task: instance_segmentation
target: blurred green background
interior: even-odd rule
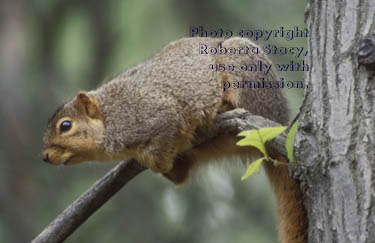
[[[165,0],[161,1],[143,0],[109,0],[105,1],[71,0],[2,0],[0,4],[0,108],[1,121],[0,152],[0,242],[28,242],[34,237],[59,213],[98,179],[106,173],[116,163],[86,163],[72,167],[58,167],[43,163],[39,157],[43,132],[49,117],[60,103],[82,90],[94,89],[100,81],[148,58],[170,41],[189,35],[190,27],[201,25],[208,29],[222,27],[235,31],[241,29],[277,29],[281,26],[288,27],[299,26],[304,28],[303,15],[306,2],[289,0],[277,1],[213,0],[201,1]],[[222,243],[269,243],[277,241],[275,213],[275,203],[266,179],[263,173],[242,182],[240,178],[245,168],[236,162],[201,169],[187,185],[177,187],[158,175],[148,172],[143,173],[132,181],[72,235],[66,242],[99,242]],[[288,90],[288,96],[293,114],[297,111],[301,98],[301,90]],[[305,46],[305,40],[290,42],[277,38],[275,44],[287,46]],[[303,73],[288,73],[281,76],[294,80],[303,80]],[[291,58],[285,57],[270,57],[278,62],[288,62]]]

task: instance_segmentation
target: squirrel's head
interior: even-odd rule
[[[79,92],[74,98],[61,106],[50,119],[46,130],[43,139],[44,146],[41,155],[43,160],[52,164],[60,164],[71,165],[90,160],[97,160],[96,155],[102,154],[102,149],[100,145],[103,140],[105,131],[102,115],[101,114],[99,105],[95,98],[84,92]]]

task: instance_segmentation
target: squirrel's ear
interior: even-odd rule
[[[79,92],[76,97],[76,105],[78,109],[91,118],[96,119],[100,119],[102,118],[99,107],[95,99],[91,97],[84,92]]]

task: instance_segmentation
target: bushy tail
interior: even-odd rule
[[[228,90],[226,95],[232,98],[226,99],[236,107],[244,108],[253,114],[261,116],[277,122],[283,125],[287,125],[289,118],[289,113],[286,99],[281,88],[269,88],[263,87],[262,81],[269,82],[278,82],[279,80],[273,68],[270,69],[267,75],[264,72],[266,65],[272,65],[266,56],[259,53],[259,55],[225,55],[220,62],[235,63],[236,66],[254,64],[258,65],[258,71],[242,71],[238,69],[234,72],[225,74],[224,78],[231,82],[236,81],[243,85],[245,80],[252,85],[259,85],[258,88],[249,85],[238,88],[234,90]],[[298,183],[290,177],[287,166],[283,165],[276,167],[271,162],[265,162],[264,167],[277,199],[277,209],[279,222],[279,234],[282,243],[303,243],[307,242],[307,226],[308,222],[306,212],[303,204],[302,195]],[[248,40],[243,38],[233,38],[223,42],[223,46],[228,47],[235,46],[239,47],[244,45],[257,47]],[[271,157],[280,161],[287,162],[287,159],[275,151],[268,151]],[[263,72],[259,70],[262,64]]]
[[[291,178],[288,171],[288,167],[284,165],[280,165],[276,167],[270,162],[265,162],[264,167],[271,184],[277,200],[277,210],[279,222],[279,236],[282,243],[307,243],[307,233],[308,221],[306,211],[303,202],[303,196],[300,190],[299,184]],[[267,150],[271,157],[285,163],[287,161],[284,157],[273,151]]]

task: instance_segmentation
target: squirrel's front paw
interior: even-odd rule
[[[167,173],[162,174],[171,181],[176,184],[181,184],[185,182],[189,176],[192,168],[194,164],[194,160],[190,157],[186,155],[180,155],[180,156],[176,158],[173,164],[173,168]]]

